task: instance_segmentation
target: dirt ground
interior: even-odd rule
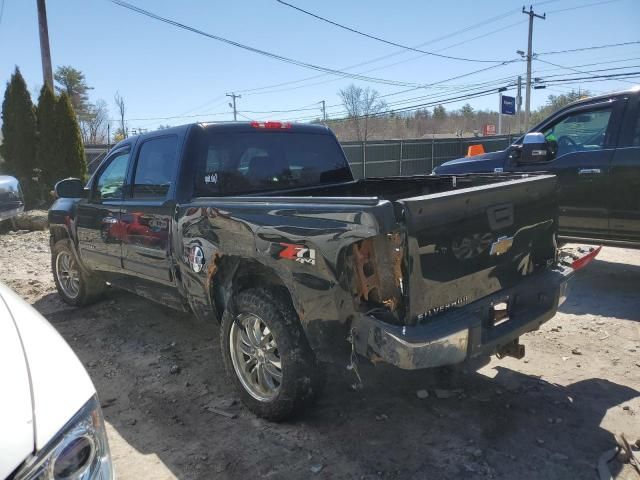
[[[623,432],[631,439],[640,438],[640,251],[606,248],[594,263],[574,277],[571,294],[558,315],[539,330],[522,337],[528,353],[524,360],[494,359],[477,372],[460,373],[452,384],[431,372],[409,372],[360,364],[365,388],[357,392],[350,389],[353,375],[341,366],[330,369],[327,388],[316,408],[294,423],[273,424],[256,418],[237,401],[236,395],[225,376],[219,352],[217,326],[200,323],[191,317],[121,291],[110,291],[104,300],[88,308],[70,308],[58,300],[51,275],[48,236],[43,232],[0,235],[0,281],[8,284],[46,316],[76,351],[94,381],[104,409],[116,471],[119,479],[300,478],[379,478],[440,479],[467,478],[596,479],[594,468],[600,455],[614,446],[613,433]],[[630,466],[610,465],[618,479],[638,479]],[[237,415],[235,419],[218,415],[207,409],[212,406]],[[428,398],[417,398],[417,390],[428,390]]]

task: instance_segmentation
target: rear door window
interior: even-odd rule
[[[134,175],[132,193],[133,198],[162,199],[166,198],[175,176],[177,161],[178,141],[177,136],[169,136],[149,139],[143,143],[138,154]]]
[[[201,195],[217,194],[222,195],[269,191],[318,185],[352,180],[352,176],[345,157],[337,141],[330,135],[308,133],[278,132],[235,132],[223,133],[207,132],[201,156],[201,166],[196,183],[197,193]]]

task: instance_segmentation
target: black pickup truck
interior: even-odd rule
[[[544,171],[557,175],[560,186],[559,201],[560,205],[559,230],[561,240],[567,240],[640,249],[640,86],[627,91],[593,97],[578,101],[560,110],[535,127],[506,150],[447,162],[434,170],[437,175],[479,172],[504,172],[521,173]]]
[[[84,305],[98,298],[106,282],[171,307],[192,312],[200,319],[221,321],[220,336],[225,365],[244,402],[257,414],[272,419],[283,419],[312,399],[321,384],[319,362],[352,358],[353,351],[375,362],[383,361],[407,370],[452,365],[484,354],[524,355],[518,337],[554,317],[573,269],[559,264],[556,242],[557,220],[557,181],[550,175],[492,175],[391,177],[354,180],[343,151],[330,129],[320,126],[254,122],[226,124],[193,124],[126,139],[112,149],[85,187],[78,179],[62,180],[55,186],[59,198],[49,211],[53,273],[60,296],[71,305]]]

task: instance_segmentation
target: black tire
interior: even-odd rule
[[[258,288],[243,290],[232,298],[232,304],[223,314],[220,336],[223,357],[227,374],[235,386],[244,404],[256,415],[272,421],[281,421],[301,412],[312,404],[322,387],[324,377],[306,340],[297,315],[290,302],[276,291]],[[269,329],[276,343],[282,369],[282,380],[274,398],[267,400],[257,400],[244,386],[233,365],[231,343],[231,328],[238,317],[246,314],[258,316]]]
[[[63,239],[55,243],[52,250],[51,261],[51,266],[55,284],[58,292],[62,299],[68,304],[74,306],[84,306],[93,303],[99,299],[106,289],[106,283],[88,272],[78,264],[76,260],[75,267],[78,273],[79,282],[77,295],[70,295],[61,284],[60,273],[58,270],[58,257],[61,255],[68,255],[76,259],[74,252],[72,251],[69,239]]]

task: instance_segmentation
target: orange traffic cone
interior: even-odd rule
[[[469,157],[484,154],[485,152],[482,144],[474,144],[476,145],[469,145],[468,150],[467,157]]]

